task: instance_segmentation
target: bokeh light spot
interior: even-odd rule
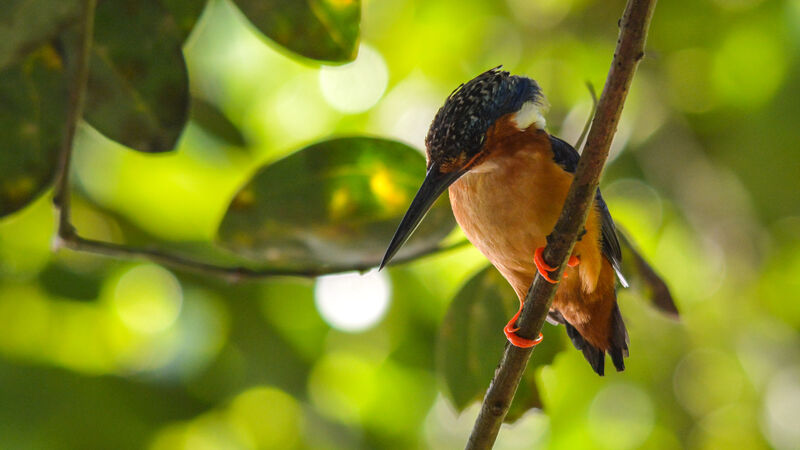
[[[327,354],[318,361],[313,369],[309,378],[309,391],[310,397],[315,406],[324,414],[347,423],[358,422],[372,401],[377,390],[375,375],[377,369],[373,362],[354,355],[342,353]]]
[[[385,273],[374,270],[363,275],[354,272],[320,277],[317,282],[315,289],[315,304],[323,319],[332,327],[343,331],[356,332],[365,330],[376,324],[385,314],[388,308],[390,289]]]
[[[762,424],[766,435],[772,444],[777,448],[795,448],[800,441],[800,391],[800,367],[793,367],[778,373],[769,384],[764,400],[764,408]]]
[[[618,384],[608,386],[596,395],[589,410],[589,430],[596,442],[607,448],[620,449],[638,448],[648,437],[654,428],[654,408],[651,400],[643,390],[630,384]]]
[[[289,395],[275,388],[263,387],[257,387],[244,392],[236,397],[229,408],[228,415],[234,426],[247,435],[256,448],[271,449],[282,449],[293,448],[300,436],[300,409],[296,401]]]
[[[170,272],[156,265],[147,264],[131,268],[120,277],[114,291],[113,303],[115,311],[125,325],[136,331],[146,333],[155,333],[165,330],[175,322],[180,312],[182,304],[182,290],[179,282]]]
[[[323,134],[328,133],[333,117],[330,109],[319,91],[313,87],[316,72],[299,70],[292,75],[290,80],[282,85],[270,95],[262,98],[253,108],[254,120],[259,122],[253,127],[262,129],[263,139],[273,145],[279,144],[290,148],[298,146],[302,142],[314,139]]]
[[[743,383],[743,375],[740,367],[734,359],[719,350],[713,349],[700,349],[692,352],[681,361],[675,371],[673,380],[676,397],[685,409],[698,418],[720,407],[738,401]]]
[[[715,106],[715,100],[709,74],[711,73],[710,66],[711,57],[705,49],[699,48],[693,48],[676,52],[669,56],[666,67],[669,84],[668,95],[673,104],[684,111],[692,113],[700,113],[707,112]]]
[[[432,84],[420,71],[416,71],[408,77],[394,86],[380,103],[372,117],[374,123],[371,127],[371,132],[400,140],[418,149],[425,149],[425,137],[432,120],[441,104],[442,97],[447,94],[436,89]]]
[[[267,387],[255,387],[236,396],[230,405],[209,411],[187,422],[170,425],[159,431],[149,446],[150,450],[197,449],[262,449],[266,450],[295,448],[300,439],[302,424],[301,411],[296,401],[289,395],[275,388]]]
[[[726,38],[720,50],[716,53],[713,63],[713,74],[714,86],[720,96],[732,104],[747,107],[758,106],[772,98],[783,81],[786,70],[786,59],[781,43],[776,36],[761,29],[741,29],[733,32]]]
[[[366,45],[361,45],[357,59],[351,63],[340,66],[323,66],[319,74],[319,84],[324,98],[333,108],[346,113],[358,113],[368,110],[380,100],[387,86],[388,80],[388,71],[382,56],[370,47]]]

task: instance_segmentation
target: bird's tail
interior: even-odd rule
[[[609,323],[608,343],[606,348],[604,349],[592,344],[579,332],[577,328],[564,319],[563,316],[557,318],[552,317],[565,325],[567,333],[576,349],[581,351],[595,372],[599,375],[604,376],[605,358],[606,351],[608,352],[617,371],[623,371],[625,367],[623,358],[628,357],[629,353],[628,345],[629,341],[628,335],[618,306],[615,300],[610,312]]]

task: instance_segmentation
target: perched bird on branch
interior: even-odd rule
[[[549,274],[554,270],[541,256],[562,209],[580,156],[569,143],[547,133],[543,116],[544,98],[538,84],[530,78],[511,75],[498,67],[483,73],[455,90],[436,115],[426,138],[427,156],[427,174],[394,236],[382,261],[381,267],[388,263],[413,232],[435,200],[448,188],[454,215],[467,237],[503,275],[517,293],[521,308],[503,330],[511,344],[521,347],[530,347],[540,343],[542,336],[532,340],[517,336],[516,321],[520,314],[523,302],[537,272],[548,282],[557,283]],[[616,299],[616,281],[627,287],[627,283],[621,272],[621,252],[615,226],[604,200],[598,190],[583,231],[576,244],[554,298],[547,321],[565,325],[568,334],[577,349],[581,350],[595,372],[603,376],[606,352],[619,372],[625,369],[623,358],[628,356],[628,336]]]

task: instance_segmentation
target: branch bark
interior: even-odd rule
[[[572,250],[579,232],[583,227],[599,183],[599,178],[608,155],[609,148],[617,128],[624,103],[636,68],[643,57],[648,28],[655,8],[656,0],[628,0],[624,13],[619,23],[620,33],[613,59],[591,128],[561,215],[548,241],[543,257],[550,264],[558,262],[555,279],[561,278],[565,262]],[[494,443],[533,350],[507,345],[487,392],[467,444],[466,449],[490,449]],[[538,335],[544,323],[558,285],[549,284],[538,274],[527,294],[522,313],[517,323],[519,336],[532,339]]]

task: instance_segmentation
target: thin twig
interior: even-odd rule
[[[53,201],[57,216],[57,231],[54,247],[58,248],[64,239],[75,235],[75,230],[70,221],[70,193],[69,184],[72,150],[77,127],[83,113],[83,107],[89,71],[90,57],[92,48],[94,21],[97,0],[85,0],[80,35],[80,47],[74,76],[70,89],[67,114],[67,122],[59,160],[55,184]]]
[[[589,91],[592,101],[592,107],[589,116],[588,116],[581,133],[579,137],[574,146],[579,152],[587,135],[593,120],[595,114],[597,109],[597,105],[598,101],[595,90],[593,85],[590,81],[586,81],[586,86]]]
[[[366,271],[377,266],[377,263],[354,264],[349,266],[336,266],[307,269],[256,268],[241,266],[223,266],[195,260],[189,257],[174,253],[152,248],[141,248],[83,238],[76,233],[62,237],[62,245],[73,250],[93,253],[118,258],[143,259],[170,267],[195,273],[217,277],[233,282],[249,279],[284,276],[311,277],[351,271]],[[470,242],[465,239],[457,242],[426,249],[395,259],[391,265],[398,265],[424,257],[445,252],[466,246]]]
[[[595,194],[612,139],[617,127],[627,93],[638,63],[644,57],[644,46],[649,25],[657,0],[629,0],[620,22],[620,34],[608,77],[588,137],[586,146],[580,160],[562,212],[545,248],[544,259],[550,264],[558,262],[554,278],[561,279],[565,261],[571,252],[579,232],[583,227]],[[487,392],[467,445],[467,449],[488,449],[492,447],[534,348],[522,349],[508,344]],[[538,335],[550,308],[557,286],[547,282],[538,274],[527,295],[522,313],[517,323],[519,336],[531,339]]]

